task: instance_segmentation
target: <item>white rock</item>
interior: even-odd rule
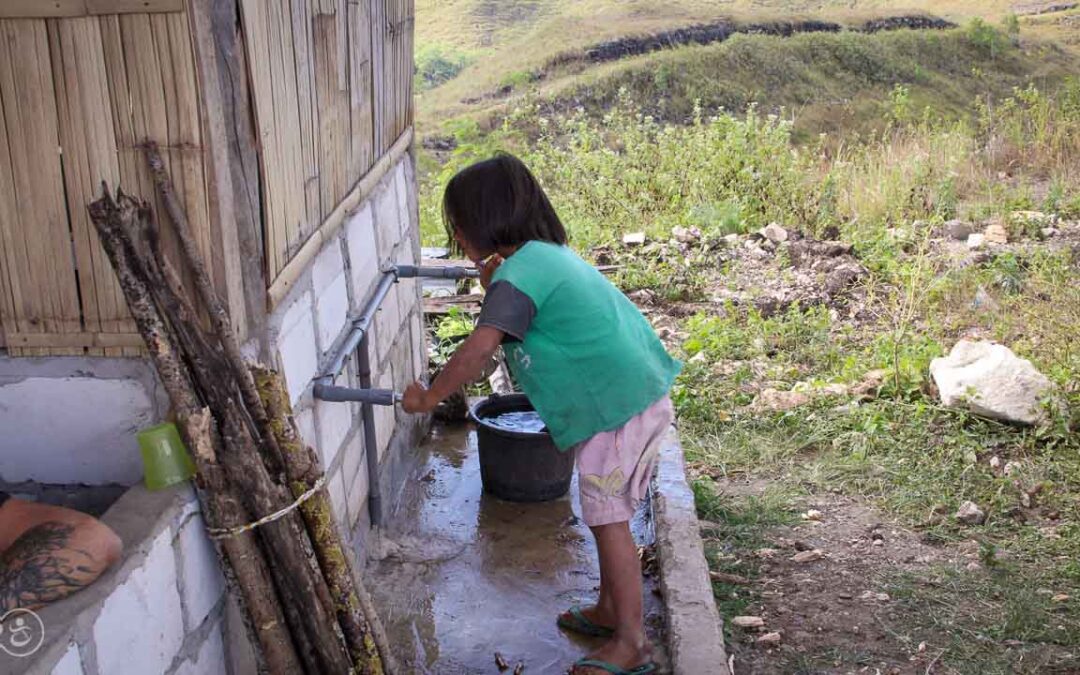
[[[946,406],[964,408],[979,415],[1005,421],[1026,424],[1036,424],[1044,419],[1045,413],[1040,407],[1041,400],[1050,392],[1052,385],[1029,361],[1018,357],[1007,347],[984,341],[961,340],[954,347],[949,356],[935,359],[931,362],[930,372],[939,390],[942,401]]]
[[[787,230],[781,226],[775,223],[772,223],[760,230],[760,234],[768,240],[776,244],[789,240],[789,234]]]
[[[622,239],[623,244],[628,245],[643,245],[646,240],[646,236],[644,232],[634,232],[625,234]]]
[[[1003,472],[1005,476],[1009,476],[1017,472],[1021,468],[1021,464],[1019,462],[1009,461],[1005,464]]]
[[[819,560],[824,558],[824,552],[818,548],[813,550],[803,551],[796,554],[791,558],[792,561],[800,564]]]
[[[782,641],[782,635],[778,632],[771,632],[759,637],[755,642],[759,645],[767,647],[780,645]]]
[[[967,239],[967,244],[968,248],[973,250],[982,248],[985,243],[985,235],[981,233],[971,233]]]
[[[984,239],[987,244],[996,245],[1002,245],[1007,244],[1009,240],[1008,233],[1005,227],[999,224],[992,224],[985,229],[984,233]]]
[[[672,229],[672,236],[677,241],[683,243],[692,243],[698,241],[701,237],[701,231],[697,228],[686,228],[677,226]]]
[[[985,514],[974,502],[966,501],[960,507],[955,515],[956,520],[964,524],[971,525],[977,525],[982,524],[985,520]]]
[[[822,512],[816,509],[812,509],[802,514],[802,519],[810,521],[818,521],[822,520],[823,516]]]
[[[746,628],[761,628],[765,626],[764,618],[756,616],[736,616],[731,619],[731,623],[737,627]]]

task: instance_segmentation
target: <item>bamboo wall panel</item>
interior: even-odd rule
[[[412,51],[413,9],[411,0],[242,0],[242,11],[260,153],[267,276],[271,282],[412,122]]]
[[[212,240],[201,145],[199,96],[187,16],[181,12],[0,20],[0,199],[0,327],[11,355],[78,354],[103,355],[136,355],[139,340],[113,272],[86,213],[86,206],[99,192],[102,179],[152,203],[168,250],[176,251],[178,245],[143,161],[140,145],[147,138],[160,144],[204,256],[210,256]]]

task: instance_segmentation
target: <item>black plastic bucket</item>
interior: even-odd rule
[[[476,404],[469,413],[476,423],[482,483],[486,491],[501,499],[519,502],[537,502],[555,499],[566,494],[571,483],[574,461],[573,452],[559,452],[547,431],[536,433],[509,430],[492,425],[486,420],[506,413],[532,411],[533,407],[524,394],[493,395]]]

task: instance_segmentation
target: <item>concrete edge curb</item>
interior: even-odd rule
[[[699,529],[693,493],[686,479],[684,456],[677,432],[673,426],[664,442],[656,472],[656,486],[652,506],[660,571],[660,586],[664,599],[668,647],[674,675],[730,675],[721,619],[716,606]]]

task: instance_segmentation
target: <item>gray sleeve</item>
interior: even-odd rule
[[[478,326],[489,326],[500,330],[519,341],[523,339],[536,313],[535,305],[529,297],[507,281],[497,281],[488,288],[477,323]]]

